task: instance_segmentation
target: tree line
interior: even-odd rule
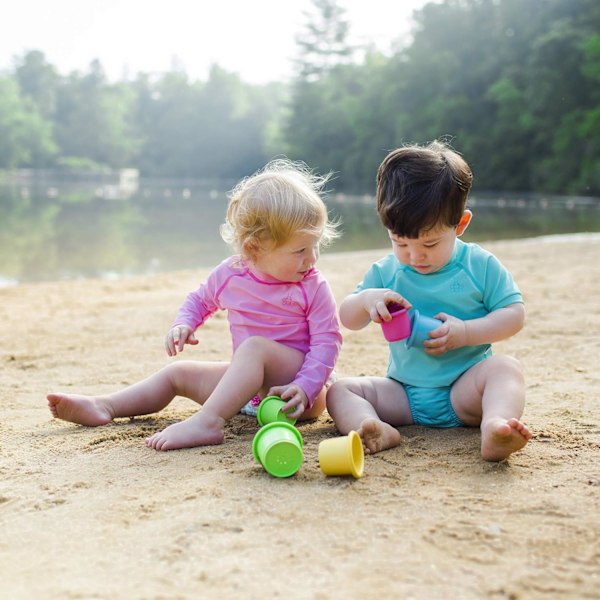
[[[444,137],[471,163],[478,189],[600,195],[600,4],[595,0],[450,0],[428,4],[415,13],[411,40],[386,56],[373,47],[355,48],[347,42],[350,27],[341,1],[315,0],[297,39],[298,54],[292,81],[253,85],[213,64],[206,81],[192,81],[185,72],[175,70],[161,75],[139,74],[131,81],[108,82],[100,62],[93,61],[86,72],[73,72],[63,77],[37,49],[15,59],[14,67],[0,75],[0,169],[35,168],[138,168],[143,176],[235,180],[254,171],[274,156],[284,155],[307,162],[316,171],[337,173],[333,184],[338,191],[372,192],[377,165],[389,150],[403,144]]]

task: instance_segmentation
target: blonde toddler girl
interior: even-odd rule
[[[231,194],[222,235],[238,252],[218,265],[196,291],[188,295],[165,339],[167,355],[176,356],[187,344],[196,345],[195,331],[216,311],[226,309],[233,341],[233,355],[230,362],[176,361],[146,379],[113,394],[98,396],[52,393],[46,397],[53,417],[88,426],[104,425],[116,418],[150,414],[162,410],[176,396],[184,396],[202,405],[201,410],[182,422],[176,423],[146,439],[146,445],[159,451],[223,443],[225,424],[255,395],[277,394],[287,402],[284,408],[290,416],[302,419],[317,418],[325,408],[325,387],[342,345],[334,298],[327,282],[315,267],[322,246],[337,236],[335,224],[330,221],[320,192],[327,179],[314,176],[304,165],[279,159],[238,184]]]

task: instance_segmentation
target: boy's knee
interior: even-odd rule
[[[508,355],[496,355],[487,360],[491,361],[489,367],[497,371],[501,371],[505,374],[510,375],[516,378],[523,378],[524,376],[522,364],[518,359]]]
[[[326,404],[328,409],[335,405],[339,398],[341,393],[345,390],[345,384],[344,380],[339,380],[330,385],[327,390],[326,397]]]
[[[521,362],[513,356],[505,355],[497,355],[496,357],[497,361],[501,364],[503,368],[514,371],[518,372],[522,372],[523,370]]]
[[[344,397],[349,393],[356,393],[356,378],[346,378],[335,381],[328,389],[327,392],[326,401],[328,409],[343,400]]]

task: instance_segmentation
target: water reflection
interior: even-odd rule
[[[144,181],[126,194],[105,185],[62,184],[50,185],[43,181],[33,185],[0,185],[0,285],[40,281],[96,277],[111,278],[181,269],[211,266],[228,255],[229,249],[219,236],[218,229],[223,220],[227,202],[226,192],[187,182]],[[471,201],[475,218],[464,239],[470,241],[585,231],[600,231],[600,199],[481,196]],[[342,218],[343,235],[329,251],[340,251],[386,247],[387,237],[377,218],[373,197],[332,196],[327,200],[332,216]]]

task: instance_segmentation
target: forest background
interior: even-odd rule
[[[389,150],[405,143],[422,142],[445,136],[472,164],[478,189],[526,191],[594,196],[600,193],[600,4],[595,0],[450,0],[428,4],[415,13],[411,39],[387,56],[373,47],[356,47],[347,43],[349,28],[343,8],[335,0],[313,0],[314,7],[298,35],[294,77],[291,81],[252,85],[214,63],[206,81],[192,80],[180,69],[161,74],[139,74],[132,80],[109,82],[98,59],[86,71],[60,75],[40,50],[32,50],[16,58],[13,69],[0,74],[0,167],[4,172],[16,169],[77,169],[100,172],[107,169],[137,168],[142,176],[226,180],[236,180],[254,171],[276,155],[303,160],[318,172],[336,172],[335,189],[355,193],[372,191],[377,165]]]

